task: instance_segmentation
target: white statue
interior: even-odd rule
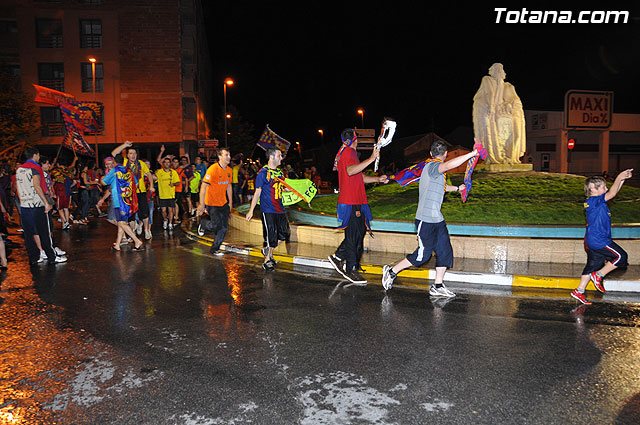
[[[519,164],[526,148],[526,142],[525,119],[522,104],[513,85],[505,81],[506,74],[501,63],[494,63],[489,69],[489,76],[483,76],[480,87],[474,97],[473,112],[474,136],[481,140],[487,151],[486,164]]]

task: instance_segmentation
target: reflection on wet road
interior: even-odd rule
[[[9,271],[0,274],[0,423],[174,424],[515,423],[640,423],[640,310],[637,304],[598,303],[581,308],[567,299],[472,294],[461,289],[454,300],[431,300],[424,293],[393,289],[386,295],[379,285],[347,286],[328,273],[282,266],[274,273],[264,273],[257,263],[230,255],[220,258],[208,256],[206,249],[175,234],[157,232],[144,252],[109,252],[113,229],[100,223],[56,235],[60,246],[69,252],[69,263],[28,268],[21,244],[13,249]]]

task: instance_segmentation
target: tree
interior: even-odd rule
[[[246,156],[250,155],[257,143],[257,138],[255,132],[255,127],[251,124],[243,119],[236,107],[230,104],[227,108],[227,114],[231,116],[227,121],[227,140],[232,156],[238,153],[242,153]],[[221,113],[214,125],[214,136],[220,141],[220,145],[224,146],[224,122]]]
[[[0,63],[0,151],[18,143],[23,142],[29,143],[39,129],[39,117],[32,99],[21,91],[19,80],[20,79],[11,74],[10,69],[5,63]]]

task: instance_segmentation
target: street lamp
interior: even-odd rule
[[[94,103],[96,100],[96,58],[94,57],[89,57],[88,59],[91,64],[92,70],[92,81],[93,97]],[[95,132],[94,135],[94,141],[96,149],[96,163],[98,160],[98,151],[97,136],[97,132]]]
[[[322,145],[323,143],[323,139],[324,133],[323,129],[318,129],[318,133],[320,134],[321,140]]]
[[[362,128],[364,128],[364,110],[361,108],[357,110],[357,112],[360,116],[361,114],[362,124]]]
[[[227,86],[230,86],[234,84],[233,80],[229,78],[227,78],[224,82],[223,88],[224,94],[224,146],[228,148],[227,133],[227,120],[229,117],[227,113],[227,105],[226,96]]]

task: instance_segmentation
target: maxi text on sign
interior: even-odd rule
[[[610,127],[613,111],[613,92],[603,91],[592,91],[570,90],[565,94],[565,128],[570,129],[605,129]]]

